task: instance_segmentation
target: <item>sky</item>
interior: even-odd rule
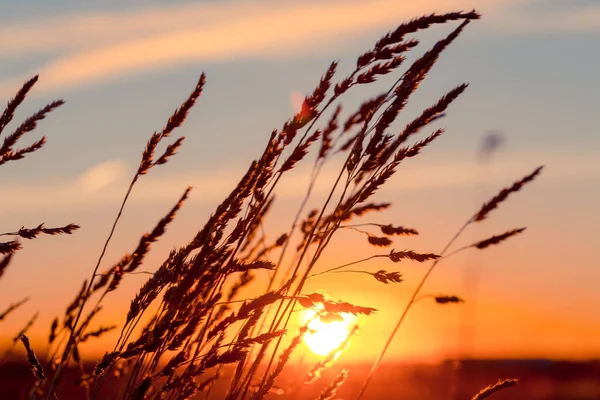
[[[26,242],[0,282],[0,306],[30,295],[31,300],[0,327],[0,346],[6,344],[36,310],[41,314],[31,333],[34,344],[45,341],[52,318],[61,314],[93,267],[146,142],[190,92],[202,71],[208,76],[205,91],[178,134],[186,136],[183,148],[172,161],[143,178],[134,192],[107,255],[105,267],[130,250],[190,185],[194,187],[191,198],[144,265],[150,272],[172,248],[190,239],[252,160],[260,154],[270,133],[294,113],[299,96],[311,92],[331,61],[340,59],[340,76],[351,69],[356,58],[386,32],[411,18],[429,13],[476,9],[483,14],[446,50],[406,110],[413,115],[462,81],[471,84],[442,121],[447,133],[416,160],[407,163],[376,199],[394,203],[393,209],[368,221],[417,227],[420,237],[398,240],[395,247],[438,252],[458,227],[498,190],[542,164],[547,165],[540,179],[504,204],[488,221],[466,232],[461,245],[520,226],[529,227],[521,237],[481,253],[466,253],[441,264],[424,290],[428,293],[453,293],[465,298],[465,305],[442,307],[423,302],[414,308],[390,350],[390,359],[439,359],[452,356],[583,358],[600,357],[600,297],[598,290],[600,267],[593,253],[599,228],[600,172],[597,108],[600,25],[600,3],[593,0],[427,0],[406,3],[394,0],[254,1],[18,1],[2,0],[0,8],[0,100],[7,101],[27,78],[39,73],[40,80],[14,118],[18,122],[53,99],[65,98],[66,104],[46,118],[23,142],[47,135],[48,145],[25,159],[3,165],[0,175],[1,231],[13,231],[23,226],[80,224],[82,228],[72,236],[42,238]],[[349,356],[370,361],[391,330],[409,296],[425,270],[422,265],[401,265],[406,282],[388,286],[346,273],[343,279],[315,278],[306,290],[326,290],[331,296],[379,309],[377,315],[363,319]],[[302,197],[310,170],[302,165],[283,183],[268,229],[274,236],[286,229],[290,210]],[[343,231],[322,258],[322,270],[374,254],[362,238]],[[101,319],[114,322],[122,320],[130,298],[146,277],[129,276],[122,291],[108,298]],[[486,164],[476,157],[483,136],[490,132],[501,132],[504,143]],[[419,35],[418,55],[452,28],[445,25]],[[115,338],[108,336],[85,350],[94,355]],[[347,98],[348,110],[360,103],[366,93],[358,91]],[[335,171],[328,171],[315,194],[322,197]],[[380,259],[367,267],[373,270],[394,268]]]

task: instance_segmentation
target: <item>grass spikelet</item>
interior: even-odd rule
[[[178,139],[170,146],[168,146],[164,154],[154,163],[154,155],[156,148],[163,138],[170,136],[173,130],[180,126],[185,120],[189,111],[194,105],[197,99],[202,93],[205,82],[205,74],[203,73],[200,78],[194,89],[189,96],[179,108],[172,114],[167,123],[161,132],[155,132],[151,137],[143,153],[141,161],[137,171],[136,176],[146,175],[152,166],[163,164],[168,160],[170,156],[174,155],[179,146],[181,145],[183,138]]]
[[[31,366],[34,377],[40,381],[43,381],[49,387],[49,391],[48,398],[52,395],[54,399],[59,400],[52,385],[48,381],[43,367],[37,358],[29,341],[29,338],[25,334],[21,334],[19,337],[26,351],[27,355],[27,359]]]
[[[335,395],[336,395],[337,391],[345,381],[347,378],[349,370],[344,368],[339,375],[324,389],[318,397],[317,400],[330,400],[334,399]]]
[[[0,159],[0,165],[8,161],[12,161],[22,159],[25,155],[36,151],[42,148],[46,143],[46,138],[44,135],[43,137],[29,146],[13,151],[9,151],[3,155]]]
[[[58,318],[54,318],[53,320],[50,328],[50,332],[48,340],[48,344],[52,344],[56,338],[56,335],[59,321]]]
[[[420,82],[424,79],[435,63],[440,55],[460,34],[471,20],[466,18],[461,24],[448,35],[444,39],[440,40],[428,51],[424,55],[414,62],[404,75],[404,82],[396,89],[396,93],[403,104],[406,100],[408,95],[412,93],[418,86]],[[404,85],[404,83],[408,83],[408,85]]]
[[[409,228],[407,228],[400,226],[395,227],[391,225],[381,225],[380,228],[382,233],[386,235],[394,235],[403,236],[418,235],[418,233],[415,229]]]
[[[419,262],[424,262],[430,260],[434,260],[440,258],[440,256],[435,254],[429,253],[417,253],[413,251],[409,250],[399,251],[392,250],[388,256],[391,261],[396,262],[400,262],[404,259],[408,259]]]
[[[0,118],[0,135],[3,130],[11,121],[14,116],[14,112],[18,107],[24,100],[29,92],[38,80],[39,76],[37,75],[26,81],[13,98],[9,101]]]
[[[464,19],[469,20],[479,19],[481,15],[474,11],[466,13],[462,12],[455,12],[443,14],[433,14],[414,19],[397,27],[394,31],[390,32],[377,41],[375,48],[378,50],[403,41],[405,36],[412,33],[429,28],[432,24],[441,24],[452,21]]]
[[[235,322],[249,317],[252,312],[258,309],[261,309],[283,298],[283,295],[278,291],[270,291],[247,302],[244,302],[237,313],[233,313],[221,321],[208,333],[208,337],[211,338],[222,332],[230,325]]]
[[[396,154],[395,161],[400,161],[406,158],[414,157],[419,154],[422,149],[430,144],[446,131],[443,129],[439,129],[434,131],[431,135],[409,147],[405,147],[400,149]]]
[[[331,82],[334,75],[337,69],[338,61],[333,61],[328,68],[326,72],[322,77],[318,85],[313,92],[313,94],[307,98],[307,102],[309,106],[312,110],[315,110],[325,98],[327,92],[331,86]]]
[[[272,262],[265,260],[258,260],[250,262],[245,262],[237,259],[231,264],[230,264],[229,268],[231,272],[242,272],[259,269],[272,270],[276,269],[276,265]]]
[[[381,172],[375,176],[366,184],[364,189],[356,195],[356,203],[361,203],[367,200],[389,179],[393,176],[396,171],[395,170],[399,163],[392,163],[383,168]]]
[[[464,303],[463,299],[457,296],[453,295],[443,295],[439,296],[435,296],[434,298],[436,303],[441,304],[451,304]]]
[[[202,73],[195,87],[183,104],[173,113],[168,122],[164,128],[162,132],[163,136],[168,136],[173,130],[181,125],[185,120],[190,110],[195,104],[196,100],[201,96],[206,81],[206,77],[204,73]]]
[[[372,274],[375,279],[382,283],[387,284],[391,282],[394,283],[399,283],[403,281],[402,274],[399,272],[388,272],[384,270],[380,270],[373,274]]]
[[[327,297],[325,294],[321,293],[313,293],[303,296],[309,301],[311,305],[304,307],[314,307],[316,302],[317,303],[323,303],[327,301]]]
[[[334,89],[334,96],[338,97],[342,95],[344,93],[352,86],[353,82],[353,78],[352,77],[348,77],[341,81],[341,82],[337,83]]]
[[[47,380],[42,366],[36,356],[31,346],[28,338],[25,334],[21,334],[19,337],[23,344],[27,353],[27,358],[32,367],[33,372],[35,377],[40,380]]]
[[[532,181],[539,175],[543,168],[543,166],[540,166],[532,172],[532,173],[513,183],[510,187],[502,189],[499,193],[488,202],[484,204],[478,213],[471,219],[475,222],[479,222],[485,219],[490,212],[496,208],[497,208],[500,203],[506,200],[509,195],[520,190],[524,185]]]
[[[372,245],[380,247],[385,247],[389,246],[393,243],[392,242],[389,238],[385,237],[378,237],[369,235],[368,238],[368,242]]]
[[[318,130],[308,138],[302,143],[296,147],[294,149],[290,156],[284,162],[281,167],[280,172],[291,170],[300,161],[308,154],[309,148],[320,136],[321,132]]]
[[[481,400],[485,399],[489,397],[493,394],[505,388],[513,386],[518,383],[518,379],[502,379],[495,384],[487,387],[482,390],[471,399],[474,400]]]
[[[461,84],[441,97],[436,104],[424,110],[421,115],[407,125],[404,130],[397,139],[397,143],[402,143],[408,139],[412,135],[418,132],[420,129],[436,119],[438,119],[452,102],[465,91],[468,86],[467,84]],[[438,136],[434,132],[434,136],[427,139],[420,147],[422,147],[432,141]],[[396,157],[395,161],[399,161]]]
[[[338,62],[333,61],[326,72],[322,77],[319,83],[311,95],[305,97],[300,110],[291,120],[285,123],[278,138],[282,139],[284,147],[288,146],[294,139],[298,131],[320,115],[318,108],[325,98],[327,92],[331,86],[332,79],[337,69]],[[336,92],[335,96],[337,96],[337,85]],[[297,153],[296,157],[300,156]]]
[[[419,44],[419,41],[414,39],[410,39],[394,45],[391,45],[387,47],[379,49],[375,52],[375,60],[384,60],[392,58],[397,55],[408,51],[415,47]]]
[[[495,245],[500,243],[511,237],[519,234],[523,232],[527,228],[520,228],[509,231],[502,234],[493,236],[489,238],[476,243],[471,246],[480,249],[484,249],[492,245]]]
[[[288,331],[285,329],[281,329],[273,332],[267,332],[254,337],[245,339],[237,342],[236,344],[237,346],[246,347],[250,346],[254,344],[263,344],[268,342],[285,334]]]
[[[170,157],[174,156],[179,148],[182,144],[185,138],[186,137],[180,137],[173,143],[168,145],[163,154],[154,162],[153,166],[165,164],[170,158]]]
[[[0,165],[12,160],[16,160],[22,158],[24,154],[34,151],[43,145],[43,141],[35,144],[33,149],[22,151],[13,151],[12,147],[16,144],[19,139],[26,133],[35,129],[37,125],[37,122],[45,118],[47,114],[51,112],[56,108],[64,104],[64,100],[59,100],[50,103],[28,118],[11,134],[6,137],[0,149]]]
[[[43,223],[34,228],[28,229],[23,227],[15,234],[21,237],[28,239],[32,239],[36,238],[40,234],[55,235],[64,234],[72,234],[75,230],[79,230],[80,226],[76,224],[69,224],[63,227],[53,228],[45,228]]]
[[[337,314],[344,313],[349,313],[355,315],[370,315],[376,312],[377,310],[373,308],[354,305],[346,302],[338,302],[321,299],[312,299],[308,296],[297,296],[296,299],[304,308],[315,308],[321,305],[324,312]]]
[[[239,362],[244,360],[247,355],[247,351],[239,349],[233,349],[217,355],[216,354],[208,359],[205,364],[203,368],[206,369],[211,368],[217,365],[226,364],[231,364]]]
[[[296,299],[301,306],[306,308],[310,308],[317,307],[318,304],[326,301],[325,296],[319,293],[314,293],[308,295],[296,296]]]
[[[145,149],[142,155],[142,159],[136,173],[136,177],[147,174],[150,169],[154,164],[154,154],[159,143],[162,137],[158,132],[154,132],[151,137],[148,141]]]
[[[8,242],[1,242],[0,245],[0,254],[5,255],[11,255],[22,248],[21,244],[17,241],[10,241]],[[5,261],[7,265],[10,258]],[[0,273],[4,270],[0,269]]]
[[[112,276],[111,286],[114,290],[115,284],[115,275],[122,275],[124,268],[132,261],[132,255],[126,254],[113,266],[104,273],[96,275],[100,277],[96,282],[93,287],[93,291],[96,291],[106,286],[111,278]]]
[[[248,315],[250,311],[263,308],[283,298],[283,294],[279,291],[271,291],[273,292],[268,292],[242,305],[239,312],[241,314]]]
[[[470,20],[466,20],[445,38],[439,41],[428,51],[413,63],[403,76],[401,84],[394,91],[395,98],[389,106],[385,109],[375,127],[376,131],[375,135],[381,135],[396,119],[398,115],[404,108],[411,95],[418,87],[421,81],[423,81],[437,60],[440,54],[457,38],[469,21]],[[415,133],[421,128],[436,118],[438,114],[443,112],[446,108],[466,87],[466,85],[462,85],[454,89],[444,96],[433,106],[423,111],[421,115],[407,125],[402,133],[398,136],[389,150],[393,152],[410,136]]]
[[[349,313],[355,315],[371,315],[378,310],[373,308],[368,307],[358,306],[345,302],[337,302],[327,301],[323,303],[324,311],[331,313]]]
[[[388,74],[401,65],[405,58],[402,56],[396,56],[391,60],[386,62],[380,63],[374,65],[367,71],[358,75],[356,79],[356,84],[366,84],[371,83],[376,81],[377,76],[384,75]]]

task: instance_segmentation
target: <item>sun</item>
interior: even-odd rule
[[[317,355],[324,356],[338,348],[346,339],[350,333],[352,325],[356,317],[350,314],[341,314],[341,320],[326,322],[322,321],[319,317],[315,318],[316,314],[315,310],[305,310],[303,317],[303,325],[309,321],[308,327],[309,331],[304,334],[304,341],[311,351]]]

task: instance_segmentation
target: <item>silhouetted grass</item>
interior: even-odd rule
[[[277,383],[292,354],[309,328],[307,324],[298,331],[290,330],[289,319],[299,309],[312,309],[323,322],[339,319],[341,314],[370,315],[378,310],[348,301],[333,301],[321,293],[304,293],[305,282],[313,276],[345,272],[369,275],[383,284],[402,284],[402,271],[346,269],[377,257],[389,258],[393,266],[408,262],[431,263],[358,393],[360,400],[413,303],[427,296],[442,304],[463,302],[457,295],[420,295],[424,284],[459,235],[471,224],[482,222],[500,204],[537,176],[541,168],[503,190],[474,214],[440,253],[396,249],[319,272],[318,261],[334,235],[342,228],[366,236],[365,246],[391,248],[395,237],[419,234],[415,229],[392,224],[352,223],[355,219],[385,211],[390,203],[374,203],[374,194],[394,176],[401,164],[418,155],[445,133],[440,128],[418,141],[416,136],[444,116],[450,106],[469,86],[462,83],[451,89],[402,128],[395,125],[396,120],[440,56],[478,14],[474,11],[424,16],[401,25],[378,40],[373,47],[358,57],[354,70],[347,77],[336,77],[338,62],[332,62],[311,94],[306,96],[300,111],[271,133],[262,154],[252,162],[230,194],[222,201],[192,239],[171,252],[132,299],[125,321],[116,326],[92,327],[104,299],[117,289],[126,275],[136,273],[155,242],[159,240],[191,193],[189,187],[153,229],[141,237],[136,248],[100,273],[103,259],[136,183],[160,165],[171,161],[185,138],[170,139],[200,98],[207,80],[203,73],[191,93],[171,115],[163,128],[151,134],[94,268],[62,315],[52,322],[44,363],[39,361],[23,332],[17,336],[23,341],[36,379],[30,398],[51,398],[59,386],[78,384],[89,399],[104,398],[117,387],[119,399],[184,399],[203,393],[208,397],[226,365],[234,371],[228,378],[225,398],[258,400],[277,392]],[[272,239],[262,229],[282,178],[314,154],[311,180],[299,209],[293,214],[289,230]],[[386,91],[344,114],[342,98],[355,87],[369,85],[383,76],[396,73],[406,60],[406,54],[418,47],[418,41],[407,37],[436,24],[450,23],[456,20],[460,25],[413,62]],[[14,148],[19,140],[64,101],[49,103],[6,136],[0,151],[0,164],[19,159],[42,148],[45,138],[20,149]],[[115,328],[121,330],[117,342],[92,369],[80,360],[79,347]],[[315,184],[334,158],[343,162],[324,202],[315,210],[305,210]],[[74,224],[49,229],[42,224],[34,228],[22,228],[3,235],[32,239],[42,235],[69,234],[80,227]],[[0,135],[39,78],[35,77],[24,84],[0,116]],[[240,299],[242,291],[253,284],[253,275],[265,271],[271,273],[267,290],[256,298]],[[0,277],[22,245],[16,239],[0,243]],[[308,380],[314,383],[347,345],[350,338],[314,367]],[[324,386],[318,399],[331,399],[352,371],[344,371]],[[521,227],[457,250],[483,249],[524,231]],[[64,382],[64,371],[77,365],[81,376],[74,382]],[[474,398],[482,398],[515,382],[509,380],[486,389]],[[0,316],[1,320],[23,303],[19,301]],[[283,337],[293,338],[284,346]]]

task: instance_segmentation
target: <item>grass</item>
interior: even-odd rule
[[[363,383],[356,399],[361,399],[407,315],[415,302],[432,297],[438,304],[459,303],[463,300],[454,294],[422,294],[422,289],[438,264],[460,251],[482,250],[524,232],[524,228],[513,229],[451,252],[455,240],[471,225],[483,223],[496,208],[540,173],[541,167],[502,190],[471,217],[440,252],[388,251],[395,237],[419,234],[411,227],[352,221],[385,211],[391,204],[374,202],[376,193],[409,158],[415,157],[446,132],[439,128],[417,141],[417,136],[445,115],[449,107],[469,86],[462,83],[443,95],[402,128],[396,120],[440,56],[478,14],[474,11],[424,16],[400,25],[379,39],[373,47],[358,57],[354,71],[345,77],[336,77],[337,62],[332,62],[311,94],[305,97],[301,110],[271,133],[261,155],[253,161],[229,195],[221,202],[195,236],[168,255],[131,301],[127,317],[119,325],[92,327],[106,297],[116,290],[127,275],[136,273],[155,241],[159,240],[192,192],[189,187],[153,229],[141,237],[137,246],[114,265],[105,268],[102,261],[137,182],[174,158],[185,137],[172,137],[200,98],[207,79],[203,73],[187,99],[171,114],[164,127],[151,135],[96,262],[63,316],[53,320],[43,361],[39,361],[25,334],[32,322],[18,335],[25,347],[37,381],[29,394],[32,399],[52,399],[60,386],[75,383],[83,388],[87,399],[102,399],[108,387],[118,385],[120,399],[178,399],[209,396],[226,367],[233,371],[227,383],[227,400],[262,399],[278,391],[277,381],[308,328],[308,324],[295,331],[290,328],[290,320],[295,311],[310,308],[321,321],[335,321],[345,314],[369,316],[377,310],[348,301],[333,301],[322,293],[305,293],[304,284],[313,276],[340,273],[362,274],[383,284],[403,284],[402,271],[355,269],[376,257],[388,258],[392,269],[403,262],[430,263]],[[265,225],[282,177],[302,163],[313,162],[310,184],[298,210],[291,216],[289,229],[273,240],[264,234]],[[373,246],[376,255],[319,272],[318,261],[338,230],[349,230],[366,237],[365,246]],[[19,160],[45,146],[45,138],[16,150],[16,144],[44,118],[65,102],[52,102],[27,119],[5,138],[0,151],[0,164]],[[16,238],[0,243],[0,276],[23,247],[19,239],[31,240],[41,235],[71,234],[80,227],[72,223],[55,229],[40,225],[3,234]],[[410,36],[435,24],[458,23],[457,27],[414,61],[400,74],[406,55],[420,44]],[[343,110],[343,96],[358,86],[368,86],[383,76],[395,74],[399,76],[386,91],[364,101],[357,110]],[[117,341],[91,369],[80,359],[80,349],[85,343],[114,329],[121,329]],[[307,210],[313,187],[334,159],[342,164],[324,202],[318,208]],[[0,135],[11,121],[14,113],[38,80],[36,76],[27,81],[8,104],[0,119]],[[266,272],[270,276],[267,290],[257,297],[245,299],[241,294],[253,284],[254,275]],[[318,399],[332,399],[350,372],[344,370],[324,387]],[[348,339],[313,369],[313,378],[332,363],[347,345]],[[481,399],[516,382],[510,379],[485,389],[473,398]],[[74,382],[64,382],[65,369],[79,367],[80,377]],[[27,300],[12,304],[0,317],[1,321]]]

